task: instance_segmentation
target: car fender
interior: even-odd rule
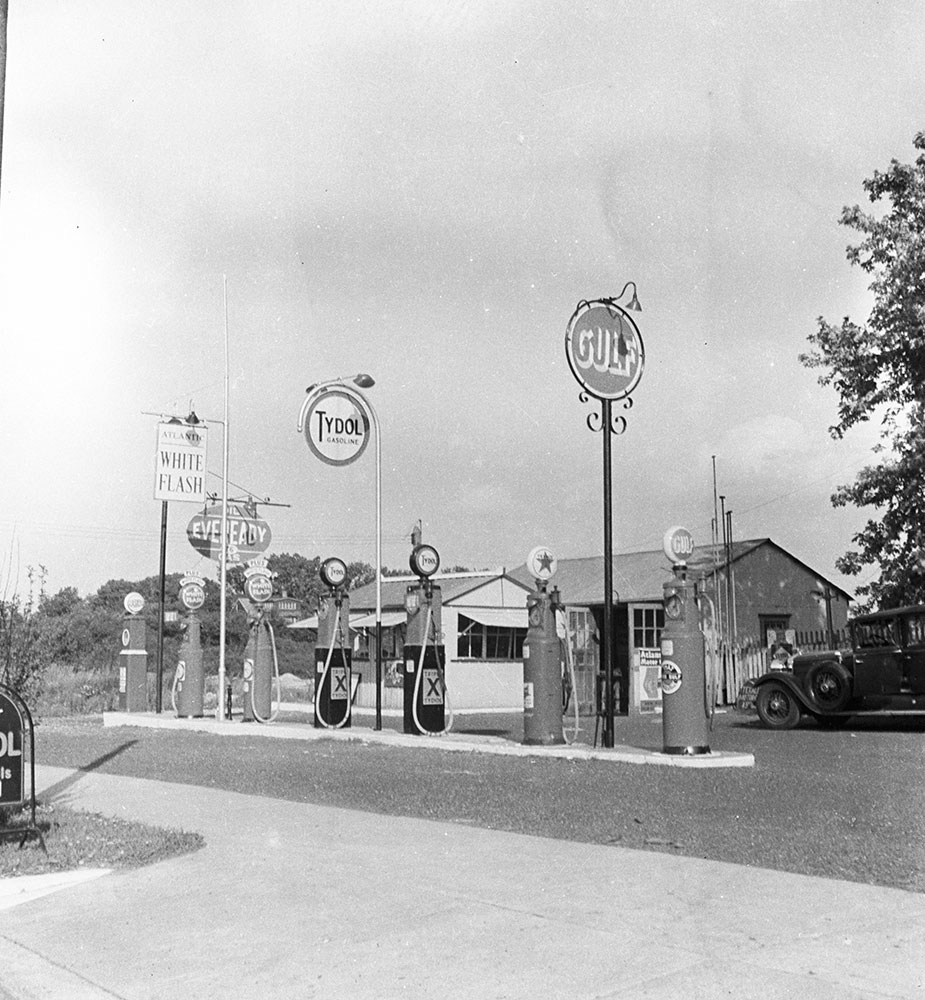
[[[787,688],[794,696],[803,709],[811,713],[816,711],[807,695],[789,671],[771,671],[751,681],[757,691],[761,687],[770,683],[777,683]]]

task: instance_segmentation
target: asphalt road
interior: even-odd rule
[[[322,741],[227,739],[200,733],[102,727],[100,718],[41,721],[36,730],[37,763],[83,768],[381,813],[436,819],[542,836],[680,854],[925,892],[925,720],[865,720],[839,730],[823,730],[810,723],[789,732],[769,732],[733,713],[716,716],[710,747],[754,753],[756,767],[700,770],[540,758],[518,758]],[[616,743],[661,749],[661,720],[616,720]],[[522,737],[521,719],[515,715],[458,718],[454,730]],[[400,723],[389,718],[384,724],[395,729]]]

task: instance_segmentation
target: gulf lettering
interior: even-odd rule
[[[638,362],[638,350],[634,339],[627,340],[621,329],[595,328],[580,330],[577,334],[574,356],[578,366],[583,369],[593,368],[595,371],[629,377]]]
[[[672,540],[671,545],[674,552],[679,555],[687,555],[692,553],[694,546],[692,537],[688,535],[676,535]]]

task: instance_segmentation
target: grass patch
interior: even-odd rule
[[[36,810],[36,824],[44,835],[47,854],[43,852],[37,838],[30,836],[20,850],[18,837],[0,838],[0,877],[42,874],[86,868],[135,868],[197,850],[205,844],[201,835],[151,826],[92,813],[83,812],[56,805],[39,803]],[[0,810],[0,824],[9,827],[29,825],[29,811]]]

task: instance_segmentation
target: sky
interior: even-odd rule
[[[258,497],[273,537],[270,551],[375,562],[375,448],[348,467],[325,466],[311,452],[295,426],[308,384],[368,372],[382,436],[382,562],[406,567],[416,521],[446,566],[515,567],[540,543],[561,559],[603,552],[603,437],[586,426],[598,404],[582,402],[563,350],[566,326],[579,300],[618,295],[628,280],[636,283],[647,362],[622,435],[613,437],[613,550],[660,549],[666,528],[684,524],[698,543],[710,542],[715,479],[738,539],[769,537],[849,592],[867,577],[844,579],[834,565],[871,512],[832,508],[829,495],[870,461],[880,428],[866,425],[835,442],[836,396],[797,360],[819,318],[865,320],[872,304],[866,276],[844,259],[853,234],[838,223],[843,205],[866,202],[861,182],[893,159],[911,161],[925,87],[925,8],[916,2],[554,2],[550,0],[267,0],[260,4],[222,0],[10,0],[0,203],[0,401],[2,586],[21,587],[28,567],[45,567],[49,593],[70,585],[87,595],[111,578],[137,579],[158,573],[162,510],[153,490],[158,415],[222,421],[227,370],[230,495]],[[168,504],[167,572],[216,573],[185,537],[196,504]],[[209,489],[221,493],[222,424],[209,430]]]

